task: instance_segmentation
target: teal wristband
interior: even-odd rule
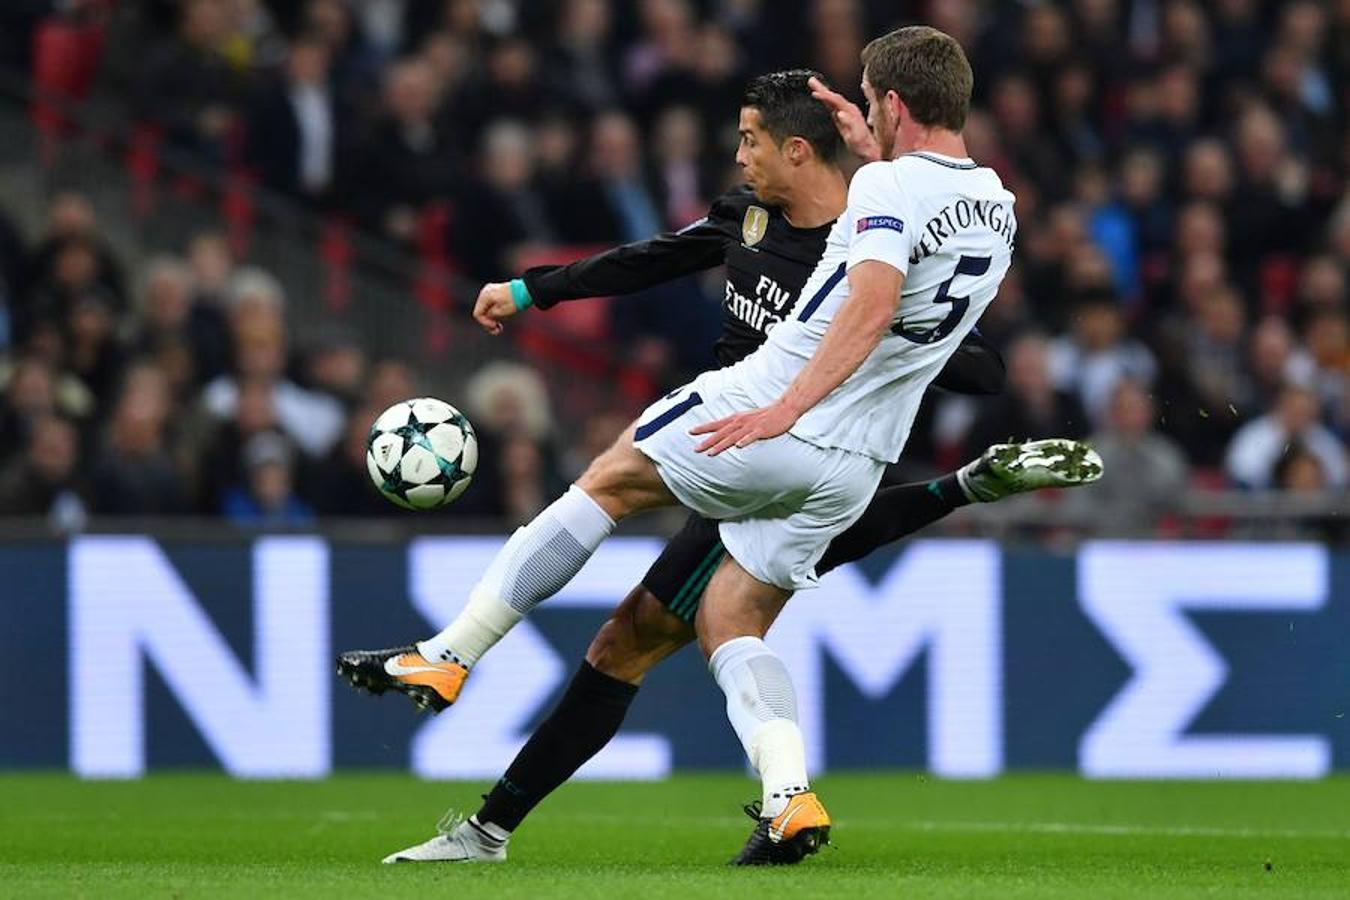
[[[527,287],[522,279],[517,278],[510,281],[510,288],[512,300],[517,311],[522,311],[532,305],[533,301]]]

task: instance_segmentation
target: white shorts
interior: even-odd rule
[[[868,506],[881,479],[884,463],[846,450],[822,448],[787,434],[713,456],[694,450],[707,437],[688,434],[695,426],[752,408],[754,404],[716,371],[708,372],[649,407],[638,419],[633,445],[656,464],[660,477],[682,505],[703,516],[720,521],[719,533],[728,552],[752,577],[791,591],[817,586],[814,568],[831,540],[850,526]]]

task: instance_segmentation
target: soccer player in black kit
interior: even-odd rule
[[[732,365],[761,346],[770,328],[786,317],[821,256],[830,229],[847,204],[847,183],[838,163],[845,147],[829,108],[813,97],[808,81],[819,74],[798,69],[756,77],[743,95],[737,160],[747,183],[717,198],[706,217],[677,232],[622,246],[564,266],[535,267],[513,282],[483,287],[473,315],[490,333],[501,333],[501,320],[533,306],[543,310],[566,300],[630,293],[726,264],[723,331],[713,350],[720,366]],[[536,804],[564,782],[616,734],[647,670],[694,639],[696,614],[703,591],[724,554],[716,523],[693,514],[598,633],[557,707],[535,731],[475,815],[443,837],[388,857],[385,862],[433,860],[491,861],[505,859],[506,841]],[[987,502],[1027,490],[1080,483],[1035,448],[1061,451],[1072,442],[1054,441],[991,448],[976,461],[931,483],[883,484],[863,516],[832,543],[816,569],[821,574],[919,529],[969,502]],[[946,390],[972,394],[998,393],[1005,379],[1002,359],[994,348],[975,333],[956,352],[935,383]],[[380,652],[342,654],[339,670],[356,684],[376,692],[405,689],[374,664]],[[736,864],[791,863],[805,855],[800,849],[773,842],[757,828]],[[454,698],[431,698],[430,706],[439,710]],[[426,703],[425,689],[404,691]]]

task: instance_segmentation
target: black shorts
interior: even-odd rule
[[[716,521],[691,514],[679,532],[670,539],[660,555],[642,578],[641,585],[650,592],[674,615],[687,622],[693,621],[706,586],[726,553],[721,541]]]

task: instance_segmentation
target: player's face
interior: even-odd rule
[[[781,202],[786,185],[789,166],[780,148],[769,133],[764,129],[759,111],[752,107],[745,107],[740,110],[739,126],[739,142],[736,158],[747,184],[761,201],[777,204]]]
[[[883,159],[890,159],[894,156],[895,142],[895,124],[890,120],[887,105],[878,98],[874,89],[864,74],[861,86],[868,106],[867,123],[880,148]]]

